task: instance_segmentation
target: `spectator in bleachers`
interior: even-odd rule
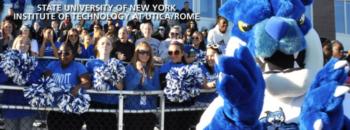
[[[27,130],[25,129],[31,130],[33,127],[34,118],[36,113],[33,111],[24,110],[6,109],[2,109],[2,115],[4,119],[5,126],[5,130]],[[23,95],[23,91],[9,90],[4,90],[2,97],[0,97],[0,102],[1,104],[12,105],[18,105],[27,106],[29,101],[25,99]],[[27,38],[22,36],[18,36],[14,41],[12,48],[13,50],[17,50],[23,53],[27,53],[31,50],[30,45],[30,40]],[[11,85],[18,85],[14,83],[13,84],[12,80],[7,77],[8,80],[0,84]],[[0,79],[2,79],[6,76],[0,75]],[[26,85],[29,85],[31,81],[27,81]],[[0,80],[1,83],[3,81],[1,80]]]
[[[216,86],[216,82],[218,78],[218,74],[215,69],[215,57],[219,56],[221,53],[219,49],[219,45],[215,44],[209,44],[207,47],[205,62],[205,63],[202,64],[201,67],[204,73],[206,78],[206,82],[203,87],[205,89],[214,89]],[[206,106],[210,104],[217,95],[216,93],[204,93],[206,94],[202,94],[196,98],[196,105],[202,106]]]
[[[187,28],[184,34],[182,40],[183,38],[184,44],[191,44],[193,39],[192,38],[193,30],[192,32],[190,28]]]
[[[117,28],[113,25],[109,25],[107,29],[107,31],[105,35],[111,39],[113,44],[114,43],[117,41],[118,37],[118,33]]]
[[[105,23],[103,27],[105,33],[107,33],[109,30],[109,26],[114,26],[113,20],[110,18],[108,18],[107,21],[106,25]]]
[[[101,113],[89,112],[84,114],[85,118],[85,122],[87,127],[87,130],[116,130],[117,128],[117,124],[118,120],[116,115],[114,114],[116,113]],[[88,71],[93,78],[92,81],[94,81],[94,70],[104,65],[106,65],[111,58],[110,54],[113,48],[112,43],[110,39],[106,37],[101,37],[103,38],[100,38],[96,45],[96,48],[99,55],[93,60],[91,60],[86,63],[86,67]],[[118,108],[118,96],[116,95],[98,94],[90,94],[91,98],[90,104],[90,108],[101,109],[114,109]],[[117,84],[119,85],[113,86],[112,84],[108,84],[111,91],[112,90],[123,90],[123,87],[122,83]]]
[[[145,41],[145,42],[149,43],[152,48],[153,56],[154,61],[157,63],[163,63],[162,59],[160,58],[159,51],[160,41],[156,39],[151,37],[151,36],[153,32],[153,28],[152,24],[148,23],[142,23],[140,29],[141,27],[141,31],[144,37],[139,39],[135,42],[135,45],[138,45],[140,43]]]
[[[330,43],[332,43],[332,57],[340,59],[344,57],[344,54],[341,52],[345,49],[344,48],[341,42],[337,40],[334,40]]]
[[[13,30],[13,24],[10,23],[12,22],[8,20],[4,20],[2,24],[2,27],[0,31],[0,52],[2,52],[12,47],[12,45],[14,37],[12,34]]]
[[[179,13],[181,15],[189,15],[193,13],[194,12],[190,9],[189,4],[189,3],[190,2],[186,1],[184,2],[184,6]],[[179,22],[181,25],[182,29],[186,28],[187,24],[188,23],[190,19],[186,18],[182,19],[180,19]],[[183,31],[182,33],[184,33]]]
[[[61,39],[62,33],[63,32],[59,29],[59,25],[58,21],[54,20],[52,21],[51,22],[51,29],[52,27],[54,34],[53,32],[54,36],[54,41],[57,42],[61,42],[63,41],[60,41],[64,39]]]
[[[92,21],[92,23],[89,28],[89,32],[93,32],[95,29],[95,25],[99,26],[102,30],[102,26],[99,20],[96,19]]]
[[[134,54],[135,46],[134,44],[128,41],[128,33],[126,28],[124,27],[123,27],[119,29],[118,36],[119,39],[116,41],[114,49],[112,52],[112,56],[116,57],[118,59],[126,62],[130,62]]]
[[[206,46],[208,42],[207,40],[208,34],[208,29],[206,28],[202,28],[201,34],[202,33],[205,44]]]
[[[197,22],[195,20],[191,20],[187,22],[187,28],[191,30],[191,32],[199,31],[198,28]]]
[[[86,53],[87,53],[83,44],[81,44],[79,38],[79,34],[77,30],[73,28],[68,31],[67,37],[65,43],[68,44],[72,45],[73,47],[73,52],[75,56],[75,57],[82,58],[89,58]]]
[[[142,38],[142,35],[140,31],[136,29],[134,29],[131,25],[127,25],[126,27],[129,35],[128,36],[128,41],[132,43],[135,43],[137,39]]]
[[[322,46],[323,54],[324,65],[329,61],[332,56],[332,48],[331,41],[326,38],[321,38],[321,42]]]
[[[71,44],[62,44],[59,48],[58,53],[59,57],[59,61],[52,61],[46,68],[45,76],[53,76],[54,82],[60,86],[64,86],[67,91],[70,91],[73,96],[77,96],[80,89],[86,89],[90,88],[90,80],[89,75],[84,65],[78,62],[74,62],[75,53],[73,52],[74,48]],[[65,113],[54,111],[50,111],[47,118],[48,130],[55,130],[57,129],[62,130],[80,130],[84,122],[81,115],[70,113]]]
[[[15,31],[18,31],[22,24],[22,20],[18,19],[15,20],[14,18],[14,14],[17,13],[23,13],[23,10],[21,10],[21,11],[17,9],[16,11],[13,7],[12,7],[8,9],[8,13],[6,17],[3,19],[8,20],[9,20],[12,25],[13,23],[13,28],[14,32],[13,30],[12,35],[15,35],[19,33],[17,32]],[[18,9],[18,6],[17,7]]]
[[[202,34],[203,33],[198,32],[194,32],[192,36],[192,44],[189,46],[193,47],[191,48],[192,50],[193,48],[196,53],[196,58],[195,62],[198,63],[203,62],[205,57],[205,53],[206,49],[204,41]]]
[[[104,33],[102,29],[101,25],[97,24],[95,24],[93,28],[94,28],[92,33],[91,34],[92,38],[93,36],[93,43],[96,44],[99,39],[100,38],[105,35],[104,34]]]
[[[184,49],[184,63],[187,64],[193,64],[195,61],[197,56],[195,55],[197,54],[194,49],[190,46],[185,46]]]
[[[72,25],[71,17],[68,15],[61,23],[59,27],[59,30],[64,31],[62,32],[66,31],[71,30],[69,29],[73,28],[73,23]]]
[[[159,52],[162,59],[165,64],[167,62],[169,58],[168,56],[168,52],[169,44],[170,46],[171,42],[174,42],[183,43],[183,41],[180,36],[181,35],[180,31],[179,26],[175,26],[171,28],[169,34],[169,38],[165,39],[167,40],[162,41],[159,48]]]
[[[131,26],[133,29],[140,30],[140,26],[141,24],[139,20],[138,21],[137,17],[134,17],[133,19],[127,22],[127,26]]]
[[[228,28],[228,20],[223,17],[219,16],[217,19],[216,26],[208,32],[207,43],[210,44],[215,43],[220,45],[220,51],[223,52],[224,52],[227,44],[229,40],[230,36],[229,32],[227,28]]]
[[[59,42],[55,42],[53,39],[53,32],[52,28],[45,28],[43,31],[43,37],[42,42],[40,46],[39,55],[40,57],[47,56],[51,56],[58,57],[58,48],[60,45],[60,43]]]
[[[32,38],[30,31],[30,29],[27,25],[23,25],[20,29],[20,32],[21,36],[22,36],[29,39],[31,44],[29,45],[31,46],[30,49],[31,47],[30,54],[33,56],[38,56],[39,52],[38,44],[37,40]]]
[[[170,32],[170,27],[168,23],[168,19],[161,19],[159,22],[159,27],[162,26],[163,26],[165,30],[164,31],[166,36],[168,36],[169,30]]]
[[[33,39],[37,39],[38,43],[41,44],[43,39],[42,33],[42,29],[38,21],[36,21],[32,24],[31,31],[31,32]]]
[[[167,37],[167,35],[166,35],[164,26],[159,26],[157,31],[156,32],[152,34],[152,37],[160,41],[162,41],[166,39]]]
[[[141,91],[154,90],[160,90],[159,79],[159,73],[158,69],[154,66],[152,56],[152,49],[150,45],[146,42],[140,42],[136,47],[134,56],[131,62],[127,67],[127,74],[124,81],[125,86],[125,90]],[[157,121],[156,116],[152,113],[137,113],[135,114],[131,113],[129,114],[125,114],[124,119],[125,126],[125,130],[153,130]],[[135,109],[139,110],[146,109],[157,109],[157,96],[127,96],[125,102],[125,109]]]

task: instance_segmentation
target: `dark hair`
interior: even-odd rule
[[[75,55],[78,55],[78,49],[80,45],[79,39],[80,41],[79,37],[79,33],[77,29],[73,28],[69,30],[68,30],[65,37],[66,37],[65,43],[71,45],[72,46],[72,50]],[[71,44],[71,42],[68,37],[69,37],[69,32],[72,31],[76,33],[77,33],[78,36],[76,37],[78,37],[77,42],[73,44],[72,42]]]
[[[220,20],[224,20],[227,24],[228,22],[228,21],[225,17],[221,16],[218,16],[216,22],[216,24],[218,24]]]
[[[74,47],[70,44],[64,43],[58,48],[67,48],[71,50],[73,55],[74,58],[76,56],[76,52],[74,52]]]

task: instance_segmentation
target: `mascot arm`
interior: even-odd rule
[[[321,71],[317,75],[305,98],[300,117],[300,127],[302,130],[311,129],[339,129],[343,128],[344,123],[343,122],[347,119],[344,115],[342,103],[344,99],[344,95],[349,91],[349,87],[341,85],[345,82],[349,70],[349,66],[346,61],[338,61],[338,59],[331,59]]]
[[[226,126],[232,126],[232,129],[239,128],[247,128],[247,127],[255,129],[260,127],[258,119],[262,108],[265,85],[260,69],[259,69],[249,51],[247,47],[242,47],[235,51],[234,56],[223,56],[218,59],[216,66],[219,71],[219,77],[217,89],[219,94],[224,100],[224,106],[220,108],[215,112],[216,114],[210,124],[207,128],[227,128],[220,126],[216,127],[215,125],[225,125],[225,123],[217,123],[220,122],[226,122],[231,124]]]

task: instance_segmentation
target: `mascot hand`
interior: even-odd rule
[[[306,96],[302,107],[300,119],[300,127],[302,130],[317,129],[332,129],[337,130],[343,128],[343,123],[346,117],[344,115],[342,103],[344,99],[344,96],[350,89],[348,86],[343,85],[347,77],[347,74],[349,70],[349,66],[347,62],[343,60],[331,59],[325,66],[317,75],[315,80],[311,86],[309,91]]]
[[[263,77],[261,72],[259,68],[256,64],[254,60],[247,47],[240,47],[235,52],[234,57],[228,56],[223,56],[219,58],[216,67],[219,71],[219,79],[217,88],[219,95],[223,98],[225,103],[223,109],[225,116],[233,120],[238,124],[243,124],[246,126],[253,126],[257,125],[259,115],[260,115],[263,103],[265,85]]]

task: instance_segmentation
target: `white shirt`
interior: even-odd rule
[[[207,44],[211,44],[215,43],[220,45],[220,51],[223,52],[224,52],[227,44],[230,38],[229,31],[225,31],[227,32],[225,33],[220,32],[219,27],[217,24],[213,29],[209,30],[207,40]]]

